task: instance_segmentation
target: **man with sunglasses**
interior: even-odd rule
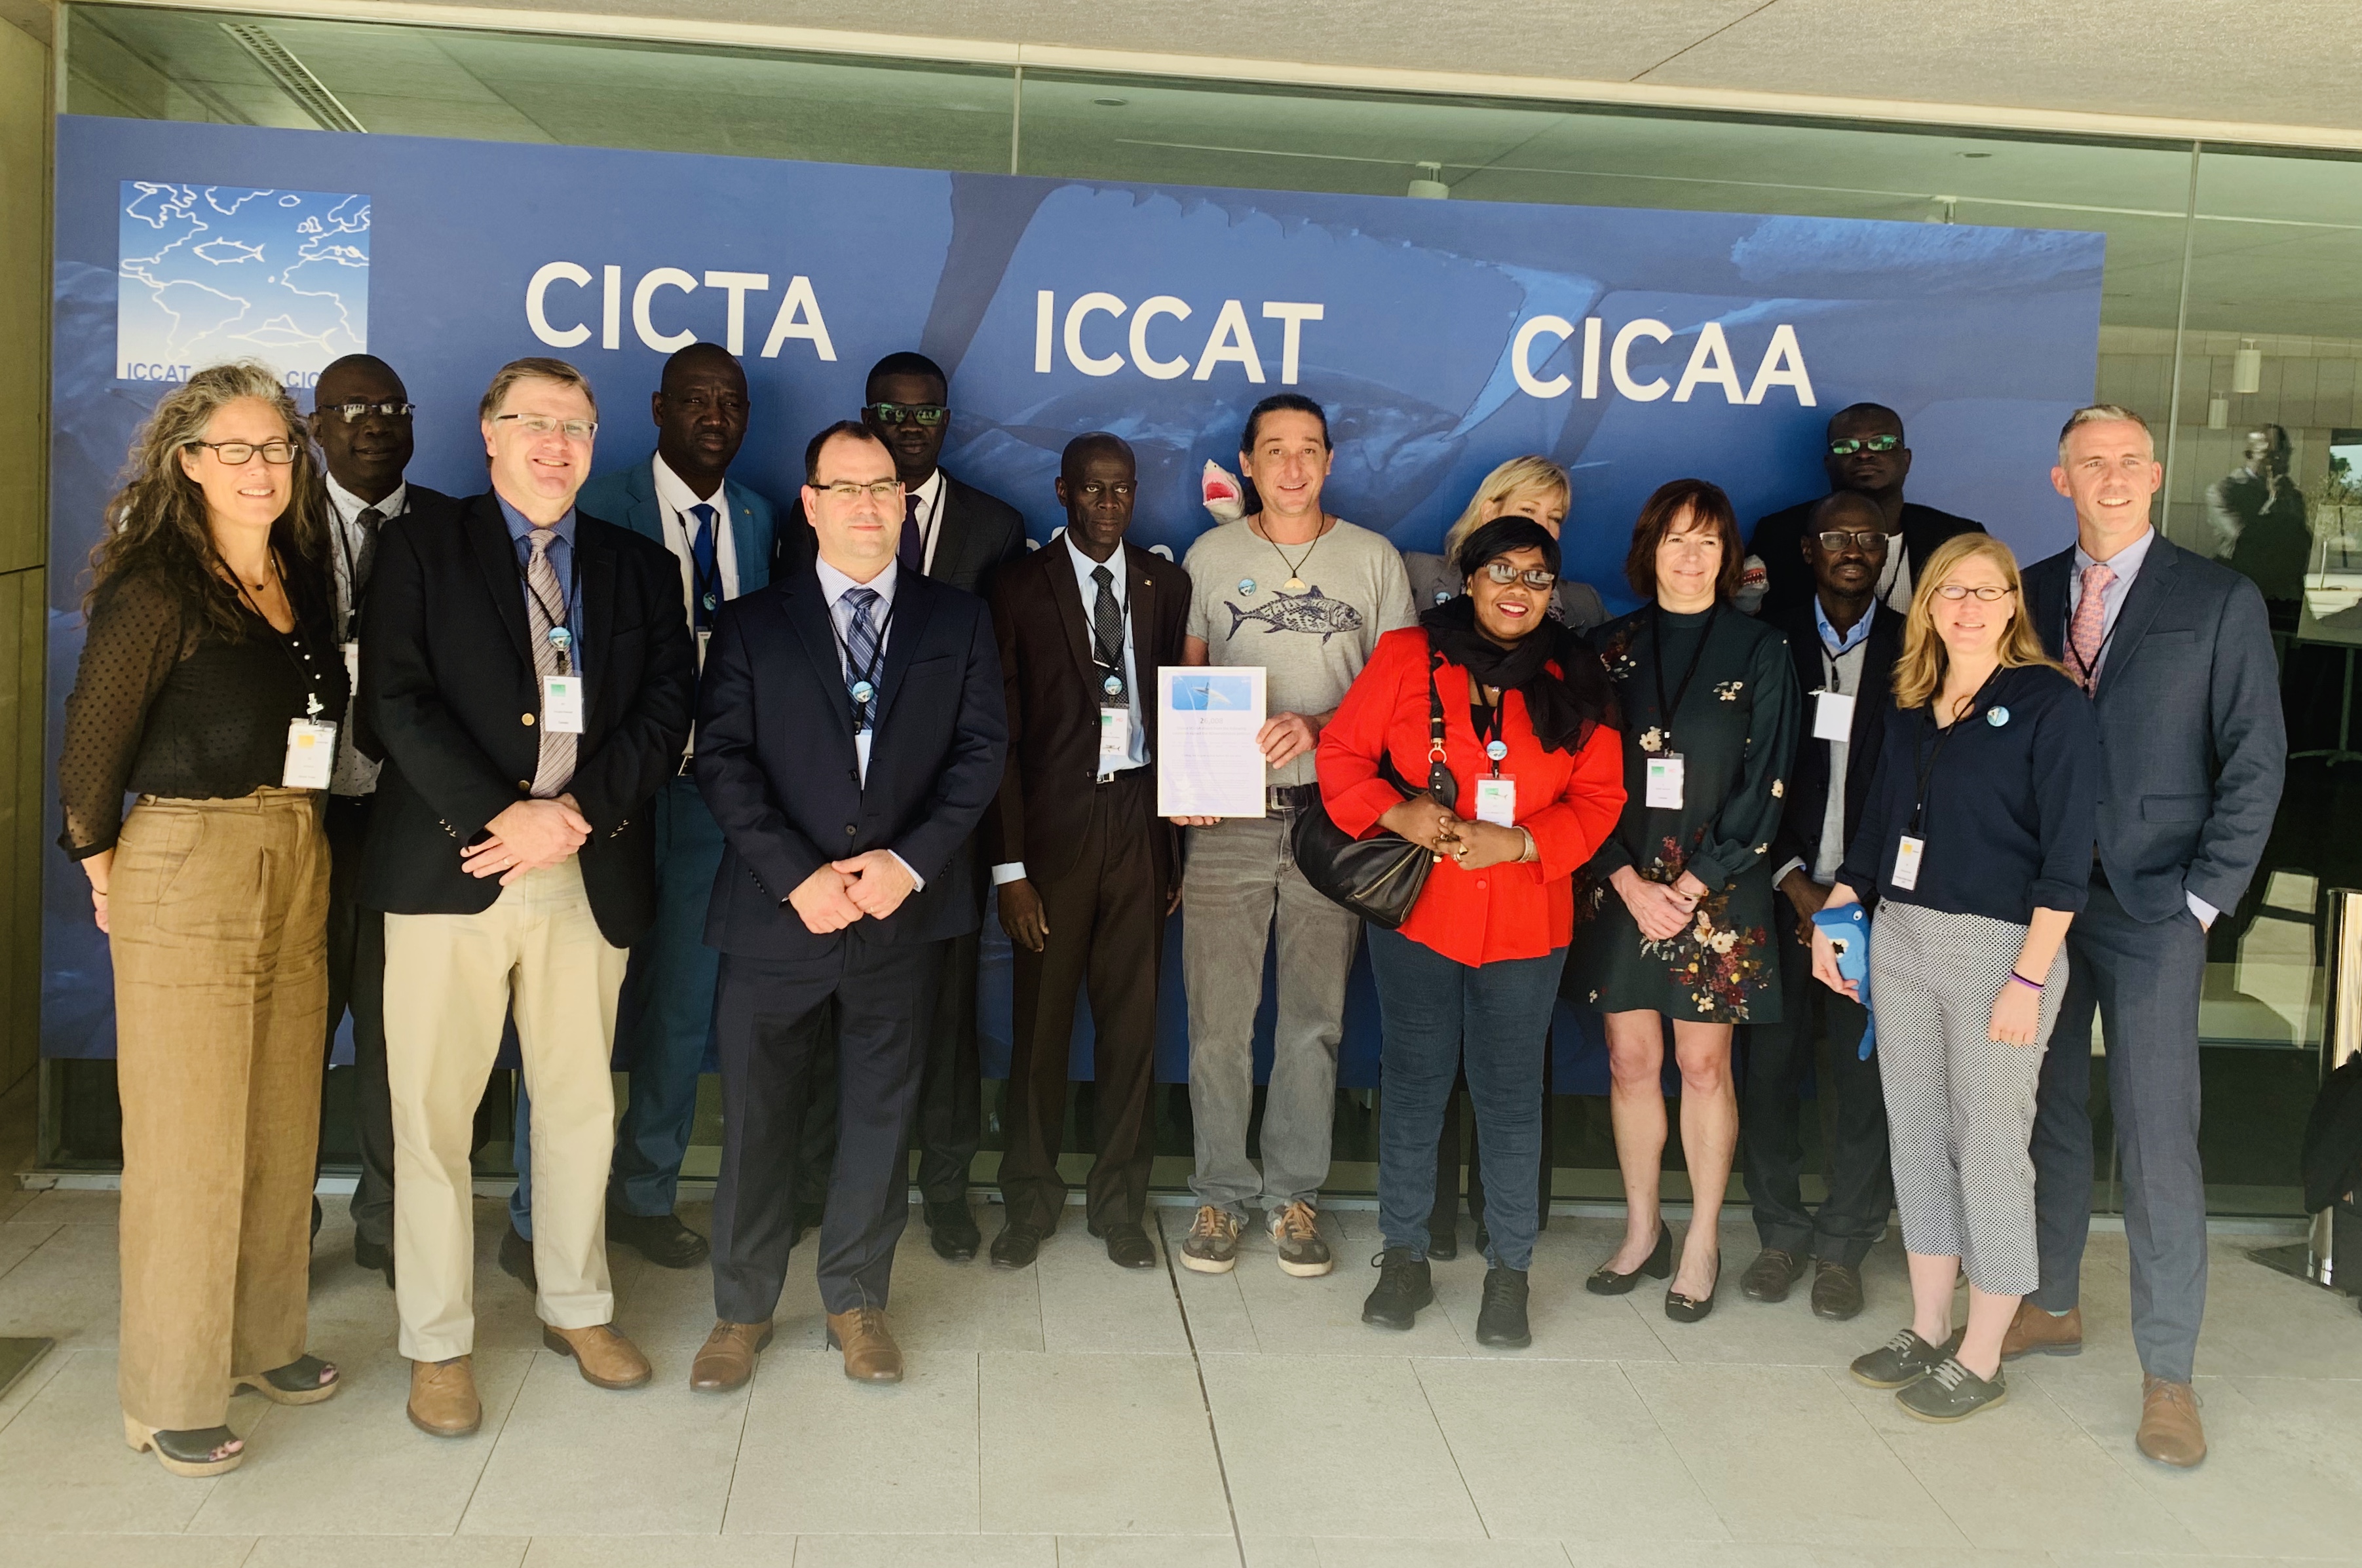
[[[393,1287],[393,1140],[387,1085],[383,1010],[383,916],[359,902],[359,875],[380,769],[372,742],[360,724],[348,723],[340,735],[325,819],[332,856],[327,934],[328,1001],[325,1048],[332,1053],[341,1021],[349,1010],[353,1032],[353,1124],[360,1171],[350,1204],[356,1264],[381,1274]],[[413,407],[400,376],[382,359],[364,354],[343,357],[324,369],[315,385],[310,431],[321,452],[332,513],[337,641],[346,653],[348,679],[357,681],[366,594],[382,529],[409,513],[449,506],[452,498],[404,480],[414,452]],[[316,1236],[322,1209],[315,1198],[312,1225]]]
[[[1889,542],[1874,597],[1899,612],[1907,611],[1916,572],[1944,541],[1962,534],[1985,532],[1981,523],[1905,500],[1903,490],[1913,462],[1899,414],[1882,405],[1860,402],[1839,411],[1827,423],[1823,461],[1831,491],[1862,495],[1879,509]],[[1807,501],[1760,518],[1749,541],[1750,553],[1763,561],[1769,580],[1758,614],[1783,624],[1805,612],[1816,593],[1815,580],[1801,553],[1815,502]]]
[[[387,1056],[401,1199],[395,1218],[400,1351],[414,1362],[408,1418],[429,1435],[458,1438],[479,1430],[482,1411],[471,1371],[474,1209],[469,1159],[474,1112],[512,1014],[535,1107],[535,1268],[543,1342],[602,1389],[639,1386],[651,1375],[646,1359],[615,1329],[603,1220],[613,1137],[613,1041],[627,955],[657,912],[651,800],[675,770],[690,725],[694,662],[677,564],[661,545],[581,511],[575,501],[592,460],[598,414],[587,379],[568,362],[535,357],[503,366],[480,402],[480,436],[489,460],[489,492],[410,521],[383,538],[370,591],[359,698],[386,757],[362,873],[362,901],[385,912]]]
[[[1882,513],[1869,497],[1842,490],[1815,504],[1798,551],[1816,588],[1813,599],[1782,621],[1811,723],[1788,778],[1782,819],[1772,842],[1776,881],[1795,918],[1780,923],[1784,1010],[1778,1021],[1749,1024],[1741,1109],[1745,1174],[1762,1250],[1740,1279],[1742,1293],[1759,1302],[1780,1303],[1810,1266],[1812,1311],[1828,1320],[1850,1320],[1863,1306],[1860,1263],[1884,1231],[1887,1214],[1888,1135],[1879,1066],[1857,1051],[1868,1016],[1862,1005],[1811,981],[1811,918],[1826,902],[1868,799],[1885,697],[1902,646],[1905,615],[1878,601],[1875,591],[1891,548]],[[1829,1050],[1816,1075],[1826,1126],[1827,1197],[1815,1209],[1803,1201],[1802,1085],[1825,1030]]]
[[[895,552],[898,568],[971,594],[985,595],[994,569],[1027,553],[1023,516],[1006,502],[962,482],[938,466],[950,425],[946,375],[933,360],[915,351],[898,351],[878,359],[866,376],[863,424],[887,449],[903,488],[902,514]],[[976,1006],[982,912],[987,883],[978,839],[971,839],[961,853],[974,874],[966,882],[977,902],[977,924],[946,946],[934,1017],[925,1033],[926,1057],[912,1138],[920,1153],[918,1176],[932,1246],[940,1256],[955,1263],[973,1260],[982,1242],[966,1198],[970,1168],[982,1140],[981,1089]],[[811,529],[782,530],[781,553],[811,551]]]
[[[721,833],[696,790],[687,755],[651,804],[660,900],[655,927],[634,950],[620,1005],[619,1041],[630,1075],[626,1109],[617,1131],[608,1196],[608,1233],[660,1266],[683,1270],[705,1261],[709,1243],[675,1214],[677,1186],[694,1121],[700,1075],[711,1042],[718,956],[703,941],[704,922],[722,851]],[[717,344],[697,342],[669,357],[649,404],[657,437],[652,457],[590,480],[577,497],[579,506],[665,546],[678,566],[701,668],[721,603],[767,585],[774,547],[773,510],[767,499],[727,476],[747,432],[751,409],[745,375],[737,359]],[[520,1093],[513,1124],[518,1181],[502,1248],[502,1267],[532,1286],[530,1100]]]

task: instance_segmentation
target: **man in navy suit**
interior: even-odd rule
[[[802,504],[814,536],[815,562],[724,608],[714,630],[701,694],[694,776],[725,840],[705,936],[721,953],[717,1017],[725,1124],[712,1246],[718,1323],[692,1365],[691,1386],[718,1392],[744,1385],[768,1338],[795,1231],[798,1144],[817,1054],[834,1058],[838,1139],[821,1228],[817,1275],[830,1336],[855,1381],[899,1382],[903,1364],[886,1320],[893,1250],[907,1220],[905,1150],[945,946],[980,923],[967,844],[1000,785],[1008,738],[1000,668],[984,602],[897,563],[904,491],[889,449],[863,426],[844,421],[822,432],[808,447]]]
[[[677,1184],[694,1121],[699,1077],[712,1032],[718,956],[701,939],[705,912],[722,851],[722,834],[696,790],[685,759],[650,805],[659,891],[656,925],[634,950],[620,1004],[617,1043],[630,1072],[628,1103],[617,1132],[608,1193],[607,1233],[665,1268],[689,1268],[708,1257],[708,1242],[674,1214]],[[670,356],[650,405],[658,437],[653,458],[590,480],[577,497],[579,508],[665,545],[677,563],[701,664],[720,603],[767,586],[775,542],[770,502],[726,477],[747,432],[750,406],[745,377],[736,359],[716,344],[698,343]],[[518,1178],[501,1253],[503,1268],[533,1286],[528,1097],[519,1092],[513,1134]]]
[[[2102,732],[2103,768],[2090,900],[2069,931],[2070,985],[2043,1066],[2034,1135],[2041,1288],[2023,1301],[2002,1355],[2081,1352],[2080,1271],[2089,1224],[2094,1152],[2088,1108],[2093,1012],[2103,1023],[2130,1254],[2133,1334],[2145,1375],[2137,1448],[2155,1462],[2187,1468],[2207,1452],[2191,1382],[2204,1300],[2207,1261],[2206,1199],[2200,1154],[2199,1008],[2208,925],[2238,902],[2257,866],[2279,803],[2287,746],[2265,603],[2252,580],[2159,537],[2149,525],[2150,500],[2164,477],[2145,421],[2121,406],[2080,409],[2062,431],[2054,486],[2075,502],[2078,543],[2024,572],[2027,606],[2047,646],[2091,694]]]

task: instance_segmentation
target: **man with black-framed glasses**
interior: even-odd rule
[[[1905,500],[1903,491],[1913,462],[1901,415],[1884,405],[1860,402],[1838,411],[1827,422],[1823,463],[1831,491],[1861,495],[1878,507],[1890,542],[1874,592],[1878,601],[1899,612],[1907,611],[1916,572],[1942,543],[1961,534],[1986,532],[1981,523]],[[1814,578],[1801,553],[1816,501],[1799,503],[1760,518],[1749,540],[1749,551],[1764,562],[1768,582],[1759,616],[1782,623],[1805,613],[1816,593]]]
[[[933,359],[915,351],[897,351],[879,359],[866,375],[862,423],[887,449],[904,491],[896,553],[897,569],[981,597],[988,591],[991,572],[1027,552],[1023,517],[1013,506],[944,472],[939,462],[952,422],[946,374]],[[973,837],[961,852],[972,874],[968,885],[977,904],[977,927],[953,939],[946,947],[934,1016],[925,1034],[926,1059],[911,1141],[921,1153],[918,1175],[932,1245],[940,1256],[957,1263],[974,1259],[983,1239],[966,1200],[970,1168],[982,1139],[982,1109],[976,999],[986,878],[978,839]],[[811,561],[811,529],[781,529],[779,580]],[[808,1159],[826,1150],[825,1115],[817,1111],[806,1139]]]
[[[355,1262],[393,1282],[393,1140],[386,1070],[383,1010],[383,916],[359,902],[359,872],[381,767],[364,723],[348,723],[340,735],[325,819],[332,862],[326,936],[328,996],[325,1049],[332,1053],[341,1020],[350,1010],[354,1043],[353,1121],[360,1173],[350,1203]],[[356,687],[367,590],[381,530],[407,513],[450,506],[452,498],[404,480],[414,452],[413,407],[399,374],[375,356],[358,354],[338,359],[320,372],[309,429],[322,455],[334,532],[332,558],[337,602],[336,634],[346,657],[348,679]],[[317,1198],[312,1206],[315,1236],[322,1220]]]

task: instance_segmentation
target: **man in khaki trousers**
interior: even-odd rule
[[[614,1113],[609,1063],[628,949],[653,923],[657,895],[648,803],[679,766],[690,724],[694,670],[679,571],[663,546],[575,510],[573,498],[589,473],[598,422],[589,383],[563,360],[528,359],[502,369],[479,409],[492,484],[489,494],[412,515],[381,543],[361,657],[361,701],[386,758],[363,867],[361,901],[386,912],[386,1037],[396,1157],[395,1253],[401,1351],[414,1361],[409,1419],[435,1436],[467,1436],[481,1423],[473,1378],[471,1127],[508,1012],[514,1011],[533,1108],[534,1243],[544,1341],[601,1387],[635,1388],[650,1376],[646,1358],[612,1327],[613,1298],[604,1247],[604,1198]]]

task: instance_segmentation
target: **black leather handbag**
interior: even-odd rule
[[[1367,922],[1389,930],[1398,929],[1410,913],[1436,861],[1432,853],[1389,830],[1368,838],[1355,839],[1333,823],[1324,805],[1318,802],[1297,815],[1292,827],[1291,850],[1297,867],[1314,889]],[[1445,761],[1445,718],[1435,676],[1442,657],[1431,651],[1429,670],[1430,727],[1429,778],[1424,793],[1448,811],[1456,807],[1457,785]],[[1407,795],[1418,793],[1402,779],[1389,757],[1380,756],[1379,775]]]

